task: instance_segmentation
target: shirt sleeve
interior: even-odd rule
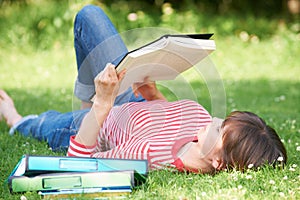
[[[130,146],[133,148],[131,142],[133,141],[128,141],[121,144],[117,146],[112,149],[105,151],[98,151],[97,149],[97,145],[91,146],[86,146],[80,143],[75,140],[75,136],[71,136],[70,139],[70,145],[68,149],[67,156],[84,157],[108,158],[125,159],[147,159],[147,151],[148,147],[144,147],[140,152],[132,153],[132,149],[130,148],[124,148]]]
[[[98,151],[93,153],[92,157],[102,158],[106,158],[125,159],[147,159],[147,154],[148,146],[146,143],[144,147],[142,147],[135,143],[131,141],[127,141],[109,150],[105,151]],[[139,146],[140,151],[135,151],[135,146]]]
[[[86,146],[82,144],[75,141],[75,136],[71,136],[70,139],[70,145],[68,149],[67,156],[87,157],[91,157],[93,153],[94,153],[96,148],[96,144],[92,146]]]

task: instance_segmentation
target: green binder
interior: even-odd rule
[[[11,193],[23,192],[30,191],[53,191],[63,189],[75,189],[92,188],[115,189],[120,188],[124,188],[131,189],[134,185],[134,171],[111,171],[109,172],[83,172],[59,173],[43,174],[36,176],[31,177],[23,176],[13,176],[9,177],[8,182]]]

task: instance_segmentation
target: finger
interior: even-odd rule
[[[139,92],[137,91],[135,91],[134,94],[137,99],[139,95]]]
[[[112,72],[113,72],[117,71],[115,70],[115,66],[113,64],[109,63],[107,65],[108,70]]]
[[[105,73],[105,76],[108,72],[108,74],[114,71],[111,69],[115,69],[115,66],[113,64],[109,63],[107,63],[103,70],[97,74],[97,77],[96,75],[95,79],[99,79],[104,76]]]
[[[149,76],[146,76],[144,79],[144,83],[146,83],[150,82],[150,80]]]
[[[114,70],[114,66],[112,64],[108,63],[105,68],[104,70],[106,73],[107,74],[112,74]]]
[[[135,83],[132,85],[132,89],[135,97],[137,98],[139,95],[138,87],[137,83]]]
[[[112,71],[113,65],[111,63],[107,63],[105,67],[102,72],[106,75],[111,73]]]
[[[151,80],[149,76],[146,76],[144,79],[144,83],[152,83],[155,82]]]
[[[116,68],[114,67],[116,66],[111,63],[107,63],[105,67],[105,69],[108,68]]]
[[[99,74],[95,77],[94,82],[97,81],[101,80],[103,76],[104,72],[104,71],[99,72],[101,73],[97,73]]]
[[[117,76],[116,73],[114,69],[114,66],[109,63],[108,63],[104,69],[103,71],[102,71],[96,76],[95,81],[99,83],[106,83],[106,84],[113,81],[114,82],[118,81],[117,80]]]
[[[124,78],[126,73],[126,69],[124,69],[118,73],[118,77],[119,81],[123,80],[123,78]]]
[[[0,90],[0,99],[4,99],[4,98],[6,95],[6,93],[2,90]]]

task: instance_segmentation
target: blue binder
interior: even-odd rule
[[[134,170],[139,174],[143,176],[147,176],[148,172],[148,164],[147,160],[120,159],[98,158],[71,157],[63,156],[45,156],[27,155],[23,155],[19,162],[10,175],[11,176],[32,176],[44,173],[61,172],[94,172],[115,171]]]

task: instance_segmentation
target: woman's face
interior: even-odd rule
[[[219,118],[213,118],[211,123],[207,125],[207,126],[200,129],[198,133],[198,144],[201,151],[202,156],[205,157],[209,155],[213,155],[217,153],[222,147],[222,131],[221,127],[224,120]]]

